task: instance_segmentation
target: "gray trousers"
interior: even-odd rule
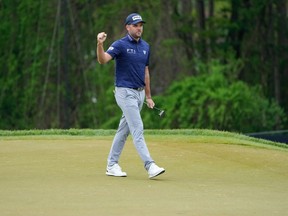
[[[142,119],[140,114],[143,104],[145,97],[145,90],[139,91],[129,88],[115,87],[115,98],[118,105],[122,109],[123,114],[120,120],[119,126],[114,138],[107,161],[108,162],[108,166],[112,166],[116,163],[118,163],[119,158],[123,149],[127,138],[130,132],[132,137],[134,145],[136,149],[144,164],[145,169],[148,170],[150,166],[154,161],[151,157],[144,138],[144,129]]]

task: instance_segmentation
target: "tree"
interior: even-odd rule
[[[288,88],[285,82],[288,78],[287,62],[287,35],[288,31],[287,20],[287,0],[235,0],[225,1],[203,0],[173,0],[169,1],[159,0],[113,0],[109,1],[57,0],[48,1],[18,0],[1,0],[0,5],[0,74],[0,129],[56,128],[85,127],[85,128],[116,127],[111,117],[119,110],[113,99],[114,74],[113,63],[104,66],[97,64],[95,51],[97,33],[105,30],[108,34],[105,49],[115,40],[125,35],[124,20],[130,12],[139,12],[147,22],[144,28],[143,39],[150,43],[151,51],[150,67],[152,94],[160,96],[175,82],[190,77],[201,75],[210,76],[211,67],[205,67],[216,60],[230,67],[225,73],[226,79],[236,81],[240,80],[251,86],[261,86],[261,92],[271,101],[276,100],[288,113]],[[281,118],[277,116],[280,128]]]

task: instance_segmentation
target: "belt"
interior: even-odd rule
[[[145,87],[139,87],[137,88],[131,88],[138,91],[141,91],[145,89]]]

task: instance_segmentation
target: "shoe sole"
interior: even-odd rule
[[[127,174],[119,175],[117,175],[107,172],[106,173],[107,176],[122,177],[127,177]]]
[[[149,179],[152,179],[164,173],[165,173],[165,169],[162,170],[154,175],[153,176],[149,176]]]

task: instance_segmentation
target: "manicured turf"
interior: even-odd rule
[[[121,168],[129,174],[127,178],[106,177],[105,172],[107,155],[111,146],[112,135],[98,136],[39,136],[0,137],[0,216],[12,215],[35,216],[58,216],[145,215],[194,215],[200,216],[247,215],[272,216],[285,215],[288,211],[288,150],[284,148],[232,137],[196,136],[176,134],[172,135],[162,134],[158,135],[148,134],[146,138],[151,154],[158,164],[166,168],[166,172],[154,180],[150,180],[136,151],[130,138],[124,149],[120,162]]]

